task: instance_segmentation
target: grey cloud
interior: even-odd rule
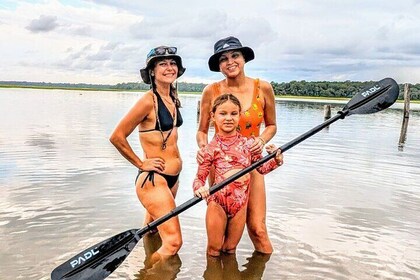
[[[413,55],[420,55],[420,42],[415,43],[407,44],[406,46],[402,47],[402,50],[408,54]]]
[[[26,28],[28,30],[35,33],[44,32],[48,32],[53,30],[59,26],[57,22],[57,17],[55,16],[48,16],[42,15],[37,19],[33,19],[30,23]]]
[[[109,60],[112,54],[111,53],[107,51],[101,50],[95,54],[87,56],[87,60],[92,61],[102,61]]]
[[[155,22],[151,21],[148,19],[144,19],[144,20],[138,23],[132,25],[129,29],[129,30],[131,34],[135,39],[144,40],[150,39],[154,37],[154,34],[159,34],[159,30],[158,26],[155,25]]]
[[[136,39],[149,39],[156,38],[157,35],[161,41],[170,38],[177,38],[181,39],[190,38],[206,38],[227,29],[229,27],[227,23],[228,18],[226,14],[218,12],[213,10],[214,11],[196,12],[187,17],[177,14],[170,15],[163,17],[145,17],[144,20],[131,26],[130,31]]]
[[[137,71],[138,65],[136,65],[136,48],[132,46],[125,46],[123,43],[111,42],[101,46],[99,50],[94,50],[90,44],[84,46],[78,49],[70,48],[67,51],[67,57],[64,59],[55,63],[54,67],[59,68],[64,66],[75,71],[88,71],[100,68],[104,71],[104,69],[114,69],[111,71],[122,70],[126,71],[126,68],[133,68],[133,79],[135,78],[135,74]]]
[[[77,27],[74,27],[69,29],[70,33],[75,35],[82,36],[90,36],[92,33],[92,28],[88,26],[81,26]]]
[[[271,24],[264,18],[250,18],[243,20],[239,21],[231,27],[236,26],[234,29],[237,33],[240,40],[246,42],[252,42],[251,48],[252,47],[254,48],[264,44],[269,43],[278,39],[278,35],[272,28]]]
[[[87,55],[86,58],[87,60],[92,61],[106,61],[110,60],[112,56],[118,45],[118,43],[109,43],[101,47],[99,51],[93,54]]]

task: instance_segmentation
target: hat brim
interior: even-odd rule
[[[171,54],[169,55],[170,54],[166,55],[162,55],[154,57],[152,57],[148,62],[147,60],[147,64],[144,68],[140,69],[140,74],[142,79],[145,84],[151,84],[150,76],[149,74],[149,70],[156,60],[160,59],[164,59],[171,58],[175,60],[177,64],[178,68],[178,72],[177,77],[178,78],[183,75],[186,69],[187,68],[184,68],[182,64],[182,60],[180,56]]]
[[[220,72],[219,61],[220,56],[225,52],[230,51],[237,50],[241,51],[242,54],[245,60],[245,63],[254,59],[255,57],[254,51],[249,47],[241,47],[237,48],[230,48],[232,49],[227,48],[222,50],[222,51],[215,53],[209,58],[208,65],[209,65],[209,69],[214,72]]]

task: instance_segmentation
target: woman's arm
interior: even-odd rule
[[[213,93],[211,89],[212,88],[212,84],[207,86],[206,86],[204,90],[203,89],[202,97],[200,103],[200,112],[198,130],[196,136],[196,140],[199,148],[201,148],[207,145],[208,143],[208,133],[210,122],[210,114],[211,110]]]
[[[265,128],[260,136],[266,144],[273,138],[277,131],[276,117],[275,104],[275,98],[274,91],[270,83],[265,81],[261,81],[261,89],[263,93],[264,99],[264,116]]]
[[[139,99],[136,103],[130,110],[122,119],[118,124],[111,135],[109,140],[126,159],[135,166],[140,169],[142,167],[143,163],[137,155],[135,154],[126,138],[133,132],[133,131],[147,116],[152,109],[153,111],[153,96],[146,93],[143,97]]]

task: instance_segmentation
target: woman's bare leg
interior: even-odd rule
[[[145,226],[154,221],[154,220],[148,211],[146,209],[144,225]],[[178,182],[171,188],[171,192],[174,198],[175,198],[178,190],[179,182]],[[156,228],[154,229],[149,231],[150,234],[154,234],[158,232],[158,229]]]
[[[137,183],[137,194],[141,202],[153,220],[154,220],[168,213],[175,208],[175,203],[173,194],[167,186],[166,180],[160,176],[155,176],[154,180],[155,186],[153,186],[151,182],[146,182],[141,189],[141,183]],[[162,246],[156,251],[160,255],[175,255],[182,245],[182,239],[180,226],[178,217],[174,217],[157,227],[162,241]],[[140,175],[138,182],[143,182],[146,172]]]
[[[269,239],[266,224],[266,196],[265,189],[264,176],[260,174],[254,170],[251,174],[250,191],[248,204],[247,211],[247,216],[246,220],[248,232],[249,236],[254,245],[256,251],[263,253],[269,254],[273,252],[273,248],[271,243]]]

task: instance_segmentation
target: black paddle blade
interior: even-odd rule
[[[58,280],[64,279],[68,280],[82,280],[86,279],[95,280],[100,280],[104,279],[112,273],[126,258],[141,238],[138,234],[138,229],[132,229],[118,234],[87,249],[81,253],[75,256],[53,270],[51,274],[51,280]]]
[[[370,86],[365,88],[360,92],[355,95],[343,109],[342,111],[349,111],[348,115],[357,114],[369,114],[378,112],[387,108],[394,104],[398,97],[399,93],[399,87],[397,83],[391,78],[385,78],[374,84]]]

